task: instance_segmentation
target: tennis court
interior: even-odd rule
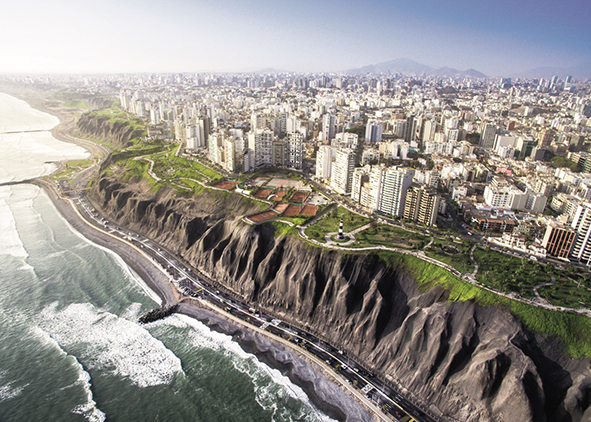
[[[270,189],[260,189],[253,195],[255,198],[262,199],[266,199],[273,191]]]
[[[253,181],[251,182],[253,185],[258,186],[262,186],[270,179],[266,177],[258,177]]]
[[[256,223],[275,218],[279,215],[276,212],[272,211],[266,211],[249,217],[247,218]]]
[[[289,188],[294,186],[300,181],[291,179],[275,178],[273,178],[267,182],[265,186],[265,187],[274,188]]]
[[[307,192],[298,191],[291,197],[290,202],[294,203],[298,203],[300,204],[304,203],[304,202],[307,197],[309,193]]]

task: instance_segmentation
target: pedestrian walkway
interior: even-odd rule
[[[365,225],[346,233],[343,233],[344,237],[348,238],[348,240],[343,242],[339,241],[333,240],[336,235],[338,235],[338,232],[333,232],[325,234],[326,245],[331,245],[348,246],[356,241],[355,236],[354,235],[371,227],[371,223]]]

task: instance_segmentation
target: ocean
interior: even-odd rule
[[[229,336],[212,330],[202,323],[183,315],[173,315],[163,320],[144,325],[137,323],[139,316],[159,305],[159,299],[117,255],[90,242],[72,229],[57,211],[44,191],[34,185],[23,184],[0,187],[0,421],[257,421],[332,421],[314,407],[303,390],[278,371],[263,364],[253,355],[246,352]],[[55,117],[30,108],[27,103],[0,93],[0,182],[22,180],[50,173],[56,168],[54,162],[65,159],[84,159],[89,154],[80,147],[55,140],[48,130],[59,122]]]

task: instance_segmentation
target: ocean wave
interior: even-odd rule
[[[156,292],[152,290],[138,274],[130,268],[118,254],[107,248],[97,244],[91,241],[72,227],[70,223],[64,218],[50,200],[49,202],[51,206],[70,231],[85,242],[85,243],[101,250],[113,258],[116,263],[133,282],[151,299],[160,306],[162,305],[162,299],[158,296]],[[46,196],[45,192],[41,191],[42,195]]]
[[[140,315],[142,304],[140,303],[135,302],[130,305],[129,306],[126,310],[121,313],[120,317],[131,321],[137,321]]]
[[[18,268],[16,269],[19,271],[34,271],[34,267],[28,264],[25,264]]]
[[[14,216],[7,202],[8,199],[11,195],[11,188],[6,189],[0,189],[0,254],[23,258],[29,257],[26,251],[18,233]]]
[[[105,413],[98,409],[94,400],[91,388],[91,377],[89,373],[85,371],[83,366],[76,358],[72,356],[76,362],[79,369],[79,376],[76,383],[81,386],[82,386],[86,394],[87,402],[76,406],[72,411],[72,413],[84,415],[89,422],[104,422],[106,418]]]
[[[17,386],[13,385],[18,381],[10,381],[5,383],[3,378],[6,378],[7,372],[5,371],[0,371],[0,403],[6,401],[10,400],[17,397],[21,395],[23,391],[28,385],[21,386]]]
[[[161,342],[140,325],[94,307],[90,304],[72,304],[59,310],[56,302],[43,310],[38,317],[38,325],[50,334],[65,350],[74,351],[88,368],[96,368],[116,376],[128,379],[140,388],[170,383],[175,375],[182,372],[180,359]]]
[[[278,401],[285,401],[291,398],[306,404],[302,409],[301,418],[308,420],[313,416],[324,422],[335,421],[329,417],[317,411],[304,391],[278,370],[270,367],[258,360],[256,356],[243,350],[239,344],[228,335],[214,331],[196,319],[180,314],[175,314],[167,318],[150,324],[151,326],[166,325],[178,328],[192,328],[186,339],[194,347],[211,349],[220,351],[228,356],[236,370],[247,375],[252,381],[254,387],[255,399],[260,406],[273,414],[273,420],[290,420],[294,417],[293,409],[288,410],[277,405]]]

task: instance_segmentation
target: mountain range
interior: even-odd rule
[[[446,77],[461,78],[467,77],[472,78],[486,78],[486,75],[474,69],[470,69],[463,71],[445,66],[437,69],[431,67],[414,61],[409,59],[401,58],[372,65],[347,70],[346,73],[355,74],[380,73],[385,74],[395,74],[399,73],[407,75],[422,75],[422,74]]]
[[[381,74],[428,75],[457,78],[485,78],[488,76],[481,72],[471,69],[463,71],[445,66],[440,68],[436,68],[405,58],[401,58],[393,60],[351,69],[344,72],[357,75],[374,73]],[[507,76],[514,78],[544,78],[548,79],[555,75],[564,80],[565,76],[570,76],[579,81],[591,78],[591,63],[584,63],[576,66],[566,67],[539,67],[515,73]]]

